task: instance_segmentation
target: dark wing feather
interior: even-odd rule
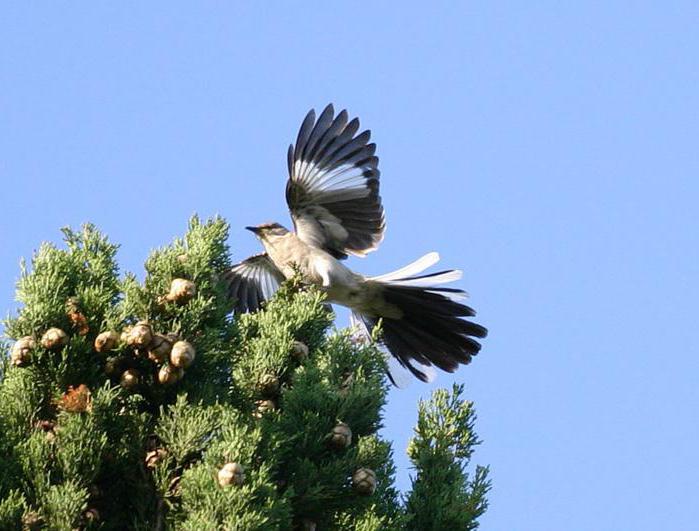
[[[356,118],[348,122],[348,114],[344,109],[335,117],[332,105],[328,105],[317,119],[312,109],[303,121],[295,145],[289,147],[287,159],[289,174],[286,190],[286,198],[297,233],[300,239],[312,246],[324,249],[337,258],[346,258],[348,254],[362,256],[378,247],[382,239],[385,228],[384,213],[379,192],[379,182],[378,157],[374,156],[376,145],[369,142],[370,131],[365,131],[355,136],[360,124]]]
[[[250,257],[240,263],[235,265],[224,274],[224,279],[228,286],[229,295],[235,302],[235,313],[239,314],[258,310],[263,302],[271,298],[284,280],[284,276],[274,264],[267,254],[264,253]]]

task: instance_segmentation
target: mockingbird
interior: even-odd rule
[[[335,116],[333,106],[329,104],[317,119],[313,109],[304,118],[295,144],[289,147],[286,198],[295,230],[291,232],[278,223],[267,223],[247,228],[261,240],[266,252],[253,256],[234,266],[226,274],[230,295],[235,301],[235,313],[258,310],[262,302],[270,298],[283,280],[300,273],[304,281],[320,286],[326,292],[328,301],[350,308],[353,320],[367,336],[381,322],[381,342],[400,364],[424,382],[432,365],[448,372],[454,372],[460,364],[468,364],[481,347],[474,338],[484,338],[488,332],[485,328],[463,318],[474,316],[476,312],[462,302],[466,295],[463,290],[439,286],[461,278],[461,271],[449,270],[426,274],[421,273],[439,260],[437,253],[430,253],[400,270],[377,277],[366,277],[347,268],[341,261],[351,255],[364,256],[378,247],[384,236],[385,220],[379,189],[378,159],[368,130],[358,134],[359,122],[357,117],[349,121],[345,109]]]

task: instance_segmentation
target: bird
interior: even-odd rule
[[[294,229],[289,230],[275,221],[247,227],[260,241],[265,251],[232,266],[224,275],[229,297],[234,301],[234,314],[258,311],[285,280],[300,274],[303,282],[318,286],[326,295],[327,301],[350,308],[352,321],[366,337],[371,337],[376,327],[380,326],[379,345],[402,366],[420,380],[429,381],[435,367],[450,373],[470,361],[482,348],[478,339],[487,337],[487,329],[467,318],[475,316],[475,311],[464,303],[466,293],[460,289],[442,285],[462,278],[460,270],[451,270],[423,273],[438,261],[439,255],[433,252],[394,272],[370,278],[351,270],[343,262],[349,255],[363,257],[380,247],[386,228],[385,214],[380,193],[380,174],[375,144],[370,142],[370,129],[359,133],[360,123],[357,117],[350,120],[346,109],[335,115],[333,104],[328,104],[317,118],[312,108],[301,124],[295,143],[289,146],[287,155],[288,177],[286,184],[286,198]]]

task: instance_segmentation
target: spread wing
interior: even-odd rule
[[[252,256],[234,266],[224,274],[224,279],[228,284],[229,296],[236,301],[235,310],[236,314],[244,313],[258,310],[263,302],[272,297],[284,280],[284,276],[274,264],[267,254],[265,253]]]
[[[375,144],[369,143],[370,131],[365,131],[357,135],[360,121],[356,118],[348,122],[348,114],[344,109],[335,118],[333,106],[328,104],[316,122],[314,110],[309,112],[303,122],[295,144],[289,147],[288,156],[289,178],[286,189],[286,197],[296,231],[300,239],[312,246],[325,249],[337,258],[346,258],[348,254],[362,256],[378,247],[383,237],[385,226],[384,213],[379,192],[379,180],[378,159],[375,155]]]

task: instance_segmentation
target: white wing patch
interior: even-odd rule
[[[361,256],[377,248],[383,237],[385,223],[379,190],[379,178],[378,159],[375,155],[376,144],[369,143],[371,134],[368,130],[358,134],[359,122],[356,118],[348,122],[348,112],[342,111],[335,117],[333,105],[328,105],[317,120],[313,109],[308,113],[301,126],[295,145],[290,146],[287,157],[289,176],[287,183],[286,198],[298,237],[307,244],[325,250],[337,258],[346,258],[349,254]]]
[[[271,298],[275,293],[285,278],[272,262],[266,253],[251,257],[235,265],[224,274],[224,279],[228,284],[229,295],[235,300],[235,313],[242,313],[258,310],[263,302]]]

